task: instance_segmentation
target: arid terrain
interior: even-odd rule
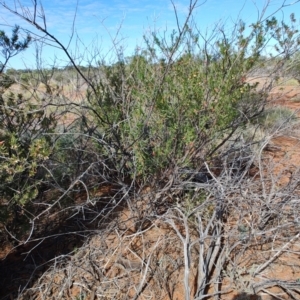
[[[48,214],[47,219],[36,224],[36,232],[29,243],[24,243],[21,232],[19,243],[7,240],[0,248],[0,299],[15,299],[17,292],[25,288],[29,288],[19,299],[159,299],[163,300],[174,299],[180,300],[185,299],[184,278],[185,267],[184,240],[189,233],[191,245],[198,240],[195,228],[187,229],[179,212],[171,217],[166,207],[154,215],[147,215],[156,196],[145,186],[133,201],[122,201],[113,204],[113,208],[108,215],[100,204],[87,203],[84,193],[74,196],[78,205],[83,205],[84,209],[73,216],[69,214]],[[299,299],[300,261],[300,253],[299,232],[284,244],[272,239],[272,231],[263,243],[257,242],[256,246],[245,249],[240,245],[235,254],[235,263],[239,263],[239,274],[224,274],[219,284],[224,292],[218,299],[228,300],[257,299],[267,300],[276,299]],[[295,124],[271,134],[269,140],[262,149],[261,156],[263,164],[253,166],[248,176],[252,182],[261,180],[261,176],[273,176],[274,188],[284,189],[291,181],[300,168],[300,126],[296,120]],[[296,115],[300,116],[300,86],[296,84],[290,85],[283,84],[272,91],[269,100],[268,107],[286,107],[292,109]],[[190,294],[195,293],[200,276],[196,258],[199,250],[190,248],[189,279]],[[108,184],[94,192],[95,199],[107,199],[114,196],[114,187]],[[234,228],[239,221],[231,216],[227,221],[228,228]],[[269,280],[271,285],[266,284],[262,290],[258,284]],[[260,268],[257,277],[250,272],[256,268]],[[88,219],[94,222],[85,222],[85,214],[90,214]],[[213,294],[213,283],[207,293]],[[291,296],[289,292],[294,290],[298,291]],[[246,218],[251,223],[251,215]]]

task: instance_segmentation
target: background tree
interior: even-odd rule
[[[3,30],[0,30],[0,43],[1,55],[3,56],[4,60],[3,62],[0,62],[0,73],[4,73],[3,72],[6,66],[10,59],[26,49],[27,49],[31,41],[31,37],[28,33],[26,36],[21,42],[19,38],[20,31],[20,27],[16,25],[15,26],[12,31],[12,36],[9,38]]]

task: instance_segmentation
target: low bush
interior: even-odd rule
[[[288,125],[289,126],[294,122],[297,120],[297,116],[294,111],[288,108],[277,106],[279,107],[274,107],[266,109],[259,119],[260,119],[260,122],[265,130],[270,133],[282,129]]]

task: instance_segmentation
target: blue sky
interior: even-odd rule
[[[65,46],[69,45],[70,52],[77,57],[77,61],[83,64],[89,55],[99,59],[109,53],[114,53],[112,40],[125,49],[126,56],[132,54],[135,48],[143,43],[143,35],[155,30],[171,32],[176,26],[176,21],[171,1],[165,0],[131,0],[127,1],[115,0],[104,0],[100,1],[90,0],[41,0],[45,12],[48,30],[60,40]],[[248,23],[254,22],[258,16],[258,11],[262,11],[267,2],[266,0],[207,0],[204,4],[199,6],[194,12],[194,18],[199,28],[204,31],[216,25],[220,20],[229,24],[241,18]],[[42,44],[42,64],[46,67],[51,66],[55,60],[57,65],[65,65],[67,60],[61,50],[39,43],[40,50]],[[35,68],[36,47],[33,43],[30,48],[10,61],[10,66],[18,69],[26,67]],[[25,23],[16,16],[10,13],[0,6],[0,29],[4,30],[9,34],[11,25],[18,24],[27,29],[36,32],[33,27]],[[277,13],[278,18],[288,17],[291,12],[295,12],[296,16],[300,17],[300,2],[293,0],[285,0],[286,5],[296,2],[293,6],[289,6]],[[189,0],[174,0],[180,20],[182,23],[188,10]],[[284,0],[269,0],[269,5],[266,15],[273,13],[281,6]],[[18,1],[25,7],[32,9],[32,2],[27,0]],[[9,6],[14,7],[14,1],[8,0],[4,1],[0,0],[0,4],[5,2]],[[74,36],[70,43],[74,19]],[[200,5],[205,1],[199,1]]]

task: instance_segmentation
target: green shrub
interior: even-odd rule
[[[259,27],[248,37],[242,37],[245,28],[242,23],[239,28],[240,34],[231,44],[224,35],[215,41],[216,47],[209,52],[201,48],[199,37],[194,36],[188,28],[182,29],[180,45],[177,42],[180,36],[171,38],[171,46],[164,48],[165,42],[154,35],[154,48],[149,47],[143,52],[111,66],[102,66],[102,79],[89,90],[88,97],[91,115],[91,124],[95,124],[99,133],[114,150],[116,154],[117,162],[119,157],[119,168],[125,164],[131,174],[137,174],[143,177],[150,175],[158,175],[168,168],[175,165],[199,168],[204,160],[210,159],[221,145],[231,136],[238,127],[243,126],[250,120],[257,117],[262,111],[265,103],[266,95],[262,92],[257,92],[257,84],[251,84],[243,80],[247,74],[260,60],[259,54],[264,42],[263,36],[264,30]],[[181,52],[186,40],[193,40],[192,50],[200,47],[201,51],[187,52],[174,59],[175,53]]]
[[[10,93],[8,97],[0,96],[0,122],[1,142],[0,151],[1,155],[0,164],[1,171],[0,176],[1,180],[0,189],[1,200],[7,202],[23,205],[37,196],[39,186],[42,178],[37,178],[37,176],[40,166],[48,159],[52,149],[51,145],[52,141],[48,134],[53,132],[56,122],[53,114],[46,116],[43,107],[36,104],[31,104],[24,100],[21,94],[17,95]]]
[[[18,94],[12,93],[9,89],[14,82],[13,78],[3,72],[10,58],[25,50],[28,46],[31,40],[28,34],[24,41],[20,41],[18,36],[20,28],[17,25],[13,30],[11,39],[2,31],[0,31],[0,39],[4,60],[1,64],[0,75],[0,168],[0,205],[8,205],[8,212],[10,207],[16,204],[22,206],[30,201],[35,199],[38,194],[39,187],[43,181],[43,176],[41,171],[43,163],[48,160],[52,150],[52,139],[49,134],[53,132],[56,126],[56,120],[54,114],[46,112],[45,105],[42,100],[32,96],[27,99],[22,93]],[[28,74],[24,74],[24,80],[28,83]],[[3,217],[8,217],[9,213],[4,213]]]

